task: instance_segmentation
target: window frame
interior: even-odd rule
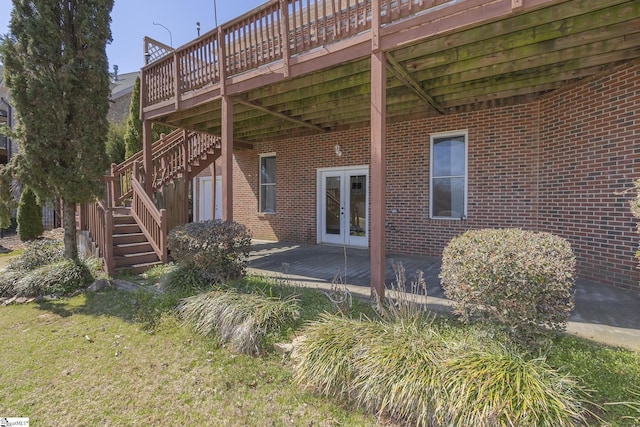
[[[270,153],[264,153],[259,155],[258,176],[259,174],[259,185],[258,212],[262,214],[275,214],[277,211],[276,205],[277,191],[277,161],[277,157],[275,151]],[[273,183],[262,183],[262,170],[263,160],[268,158],[273,158],[276,163],[276,176]],[[263,190],[262,192],[264,186],[274,186],[274,199],[273,201],[274,207],[273,211],[263,210]]]
[[[463,220],[467,218],[468,192],[468,149],[469,143],[468,134],[468,130],[460,130],[436,133],[430,134],[430,146],[429,195],[429,219],[455,220]],[[464,137],[464,175],[434,176],[434,144],[436,140],[454,137]],[[434,195],[434,186],[433,184],[434,178],[459,178],[462,177],[464,182],[463,187],[463,212],[461,216],[434,216],[434,205],[433,201]]]

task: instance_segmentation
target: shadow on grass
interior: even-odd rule
[[[136,323],[140,321],[139,317],[140,311],[150,311],[149,305],[155,303],[153,296],[149,297],[147,291],[132,292],[126,292],[113,289],[99,292],[88,292],[74,297],[38,302],[37,306],[39,310],[47,311],[61,317],[69,317],[75,315],[86,315],[98,317],[117,317],[129,323]]]

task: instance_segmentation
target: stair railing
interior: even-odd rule
[[[154,203],[146,193],[135,174],[131,176],[132,199],[132,206],[131,213],[154,250],[162,262],[166,263],[168,259],[167,252],[167,218],[165,209],[158,210]],[[137,170],[137,162],[134,162],[134,170]]]
[[[90,236],[98,251],[97,256],[104,260],[104,267],[107,273],[111,275],[115,272],[115,263],[113,251],[113,213],[111,208],[101,200],[90,203],[86,203],[78,205],[79,221],[79,229],[90,232]],[[111,186],[110,180],[107,176],[107,188]]]
[[[152,177],[154,190],[157,190],[172,180],[185,174],[189,169],[192,163],[205,158],[220,146],[220,138],[202,133],[178,129],[156,141],[152,146],[152,158],[153,170]],[[117,165],[112,165],[111,170],[112,179],[110,184],[111,202],[113,206],[119,206],[132,197],[131,179],[134,173],[134,162],[138,165],[135,173],[141,176],[143,172],[142,161],[142,152],[138,152],[132,157]]]

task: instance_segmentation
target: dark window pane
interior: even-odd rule
[[[433,186],[432,215],[435,217],[442,217],[461,218],[464,213],[464,178],[433,178]]]
[[[261,184],[270,184],[276,182],[276,157],[261,157]]]
[[[261,201],[261,212],[268,212],[272,213],[275,212],[275,205],[276,185],[262,185],[261,188],[261,195],[260,199]]]
[[[432,176],[436,177],[445,176],[460,176],[464,175],[465,165],[465,145],[464,136],[456,137],[438,138],[434,139],[433,148],[433,167]]]

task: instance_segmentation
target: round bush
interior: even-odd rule
[[[241,224],[233,222],[205,221],[206,222],[184,224],[172,230],[168,237],[168,246],[174,259],[179,266],[189,269],[193,268],[201,271],[215,282],[223,282],[233,278],[241,277],[245,273],[247,260],[251,245],[251,237],[246,227]]]
[[[566,240],[548,233],[534,232],[517,229],[487,229],[468,231],[452,240],[444,250],[440,277],[446,296],[454,302],[454,311],[465,322],[476,320],[501,325],[518,343],[533,344],[550,330],[564,330],[570,313],[574,307],[572,287],[574,282],[575,258],[570,245]]]

